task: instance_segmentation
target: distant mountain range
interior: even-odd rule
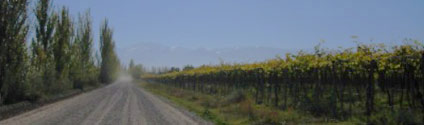
[[[218,64],[222,62],[229,63],[250,63],[254,62],[263,61],[274,58],[279,55],[283,56],[288,52],[292,53],[298,50],[288,50],[276,48],[266,47],[245,47],[223,48],[212,49],[206,48],[200,48],[192,49],[194,48],[174,47],[168,46],[155,43],[138,43],[136,44],[117,48],[118,54],[123,63],[129,64],[127,63],[132,59],[138,64],[142,64],[147,67],[165,67],[163,66],[170,67],[174,66],[177,67],[181,67],[185,65],[190,64],[195,66],[199,66],[205,64]]]

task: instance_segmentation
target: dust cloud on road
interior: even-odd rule
[[[106,124],[111,124],[115,125],[120,124],[162,125],[184,125],[211,124],[207,122],[189,112],[179,108],[171,104],[167,101],[159,98],[140,88],[132,82],[132,78],[128,76],[121,76],[114,84],[65,100],[42,107],[34,110],[5,120],[0,122],[1,125],[16,124],[22,125],[29,124],[33,125],[60,124],[72,125],[81,124],[85,125]]]

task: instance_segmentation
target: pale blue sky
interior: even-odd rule
[[[364,43],[373,38],[376,42],[399,43],[402,39],[407,38],[424,40],[424,0],[418,0],[309,0],[305,1],[295,0],[290,1],[286,0],[55,0],[56,6],[65,5],[69,7],[74,14],[90,8],[97,28],[103,18],[108,17],[115,31],[115,38],[118,45],[123,45],[141,42],[153,42],[173,46],[215,48],[241,46],[266,46],[282,48],[310,48],[322,39],[327,41],[325,45],[329,47],[348,46],[354,45],[350,36],[355,35],[359,36]]]
[[[355,46],[350,36],[354,35],[359,36],[361,42],[369,43],[372,38],[375,43],[400,44],[404,38],[409,38],[424,41],[424,0],[302,0],[200,0],[55,0],[56,7],[65,5],[70,8],[74,16],[90,8],[95,23],[96,33],[102,20],[107,17],[115,31],[115,39],[118,47],[132,46],[138,43],[155,43],[164,45],[191,48],[220,48],[243,47],[271,47],[285,49],[308,49],[318,44],[320,40],[326,40],[324,46],[330,48]]]

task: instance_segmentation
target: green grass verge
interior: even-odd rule
[[[163,96],[172,102],[195,113],[205,119],[209,120],[218,125],[237,125],[260,124],[260,125],[267,124],[355,124],[355,122],[342,122],[324,118],[317,118],[305,113],[301,113],[293,109],[282,110],[262,105],[256,105],[253,100],[253,98],[240,92],[235,92],[226,96],[218,96],[205,94],[162,85],[163,84],[148,83],[144,81],[136,81],[145,89],[157,95]]]

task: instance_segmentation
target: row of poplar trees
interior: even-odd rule
[[[29,0],[0,0],[0,105],[16,103],[22,101],[35,101],[41,98],[47,97],[62,93],[69,90],[78,89],[82,89],[86,86],[95,86],[99,83],[110,83],[114,80],[116,71],[119,66],[119,61],[115,53],[114,48],[113,32],[106,20],[102,25],[100,31],[100,58],[93,47],[93,41],[92,20],[89,12],[79,15],[77,21],[74,21],[67,8],[63,7],[56,11],[52,6],[52,1],[48,0],[41,0],[35,1],[35,6],[30,6]],[[29,21],[28,17],[32,17],[33,13],[34,20]]]

